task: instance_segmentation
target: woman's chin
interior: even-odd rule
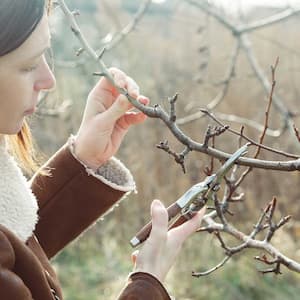
[[[14,126],[13,126],[10,128],[6,128],[6,130],[0,131],[0,134],[12,135],[16,135],[17,134],[21,131],[24,124],[24,118],[23,120]]]

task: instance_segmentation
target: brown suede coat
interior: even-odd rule
[[[52,169],[52,177],[37,175],[32,179],[32,189],[38,200],[39,210],[39,220],[33,236],[25,243],[0,224],[0,300],[44,300],[63,299],[60,285],[57,277],[49,261],[56,254],[94,222],[114,204],[124,194],[106,185],[96,178],[88,175],[83,165],[76,161],[65,144],[49,161],[46,166]],[[159,281],[149,274],[139,272],[131,275],[120,295],[115,299],[124,300],[169,300],[170,298],[166,291]],[[100,294],[98,299],[103,299]]]

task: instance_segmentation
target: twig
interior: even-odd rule
[[[263,27],[269,26],[288,19],[293,16],[295,16],[300,13],[300,9],[299,9],[288,8],[284,10],[271,16],[264,19],[240,26],[239,30],[240,34],[248,33],[255,30],[265,28]]]
[[[249,235],[247,235],[242,232],[238,230],[232,225],[226,225],[217,223],[211,219],[217,213],[213,212],[206,215],[203,219],[208,225],[197,230],[200,232],[206,231],[211,232],[217,231],[226,233],[232,236],[243,243],[240,245],[232,248],[226,247],[226,255],[233,255],[247,248],[261,249],[268,253],[273,257],[277,259],[290,270],[300,273],[300,264],[297,262],[289,258],[283,254],[277,249],[265,240],[261,241],[260,240],[256,240]]]
[[[206,276],[212,273],[225,265],[227,261],[232,257],[228,256],[225,256],[225,257],[219,264],[212,268],[204,272],[197,272],[193,271],[192,274],[192,276],[197,277]]]
[[[183,173],[186,173],[185,163],[185,159],[186,155],[191,151],[186,147],[181,153],[177,153],[170,149],[169,144],[168,146],[168,141],[163,141],[165,142],[160,142],[156,147],[163,150],[172,156],[173,156],[176,162],[177,163],[182,166]]]
[[[231,81],[235,74],[235,67],[239,52],[240,48],[240,44],[239,39],[233,49],[230,61],[228,68],[227,74],[222,82],[224,86],[223,87],[222,89],[218,94],[206,107],[207,110],[212,110],[220,104],[227,94]],[[203,117],[204,115],[202,111],[198,111],[198,112],[192,114],[184,117],[180,119],[178,119],[177,124],[179,125],[183,125],[194,121],[199,119]]]
[[[243,132],[244,131],[244,127],[242,127],[240,132],[230,128],[229,127],[227,131],[232,133],[236,135],[241,137],[252,144],[263,149],[273,152],[277,154],[292,158],[300,158],[300,156],[295,154],[289,153],[276,149],[272,148],[262,144],[260,144],[252,139],[246,136]],[[202,112],[208,116],[218,124],[221,126],[226,126],[226,125],[219,121],[213,113],[205,109],[201,109]]]
[[[176,113],[175,104],[177,100],[178,96],[177,92],[174,96],[168,99],[170,104],[170,116],[169,118],[171,122],[175,122],[176,120]]]
[[[206,131],[204,140],[203,145],[206,147],[208,147],[208,143],[210,139],[220,135],[226,131],[229,127],[228,125],[217,127],[219,126],[215,126],[212,130],[212,127],[209,125]]]
[[[264,127],[264,126],[250,119],[245,118],[231,114],[226,114],[218,112],[216,112],[215,115],[218,119],[241,124],[246,125],[258,131],[262,132]],[[278,137],[282,134],[283,130],[281,129],[273,130],[269,128],[267,128],[266,133],[266,135],[273,137]]]
[[[273,96],[276,83],[275,76],[275,72],[278,65],[279,60],[278,56],[273,67],[272,65],[271,67],[271,71],[272,81],[271,89],[269,95],[269,99],[265,113],[265,121],[263,130],[259,139],[259,144],[253,158],[257,158],[259,156],[260,150],[263,148],[259,145],[262,145],[268,128],[269,118],[269,114],[273,100]],[[236,183],[236,187],[240,185],[241,183],[252,170],[253,169],[252,167],[248,167],[243,173],[240,178]]]
[[[293,126],[296,138],[297,138],[298,142],[300,142],[300,140],[299,129],[297,128],[295,124],[293,124]]]
[[[255,56],[251,47],[250,41],[246,35],[241,36],[241,44],[244,49],[247,56],[250,64],[257,77],[261,83],[266,93],[269,93],[272,87],[263,71],[255,57]],[[287,107],[279,96],[275,94],[273,94],[274,107],[278,110],[283,117],[285,124],[286,127],[293,133],[293,129],[292,125],[293,123],[292,119],[293,113],[287,109]]]
[[[145,0],[140,6],[138,10],[130,22],[118,33],[114,36],[112,40],[110,43],[104,46],[109,50],[113,49],[115,47],[127,37],[137,26],[139,22],[145,14],[150,5],[152,1],[153,0]]]
[[[276,259],[269,260],[266,255],[262,255],[261,258],[259,255],[253,258],[268,265],[275,265],[274,267],[270,269],[261,270],[259,271],[263,274],[271,273],[275,273],[276,275],[281,274],[282,274],[280,268],[281,264],[281,260],[276,258]]]
[[[270,25],[280,22],[298,14],[300,11],[300,9],[288,9],[280,13],[260,21],[247,25],[238,26],[229,21],[228,19],[205,1],[185,0],[189,3],[207,13],[212,16],[226,28],[231,31],[232,35],[236,37],[240,40],[242,46],[247,56],[249,62],[259,80],[264,88],[266,93],[269,93],[270,89],[270,84],[267,78],[258,63],[254,55],[251,47],[250,42],[247,36],[247,32],[248,32]],[[286,107],[282,100],[277,95],[273,95],[275,108],[278,110],[283,117],[286,126],[293,133],[293,125],[291,119],[293,115]]]
[[[234,34],[234,35],[239,36],[245,33],[249,33],[249,32],[269,26],[283,21],[287,19],[300,13],[300,9],[294,9],[290,8],[286,9],[279,13],[277,13],[272,16],[265,18],[264,19],[247,24],[243,24],[239,26],[235,25],[226,18],[214,8],[213,8],[205,1],[185,0],[189,3],[199,8],[212,16],[222,24]]]

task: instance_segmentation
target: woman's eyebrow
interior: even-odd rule
[[[46,46],[43,50],[31,57],[28,59],[32,60],[39,57],[47,50],[51,48],[51,45],[47,45],[49,46]]]

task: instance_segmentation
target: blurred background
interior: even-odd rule
[[[269,135],[265,139],[266,145],[296,154],[300,154],[300,144],[288,124],[299,126],[300,60],[299,15],[294,15],[272,25],[257,29],[245,34],[250,44],[237,46],[237,38],[224,26],[203,10],[188,1],[87,0],[67,0],[68,7],[81,13],[76,17],[84,35],[99,54],[105,45],[108,49],[102,57],[106,65],[120,68],[137,81],[143,94],[149,96],[153,105],[158,104],[169,110],[168,98],[178,93],[177,118],[184,133],[202,143],[208,124],[215,125],[212,121],[200,115],[198,109],[207,107],[217,96],[220,101],[212,110],[224,123],[239,131],[243,123],[246,135],[258,141],[260,134],[259,125],[263,125],[269,90],[262,85],[263,79],[272,80],[270,67],[279,56],[279,64],[276,70],[276,96],[283,109],[271,108]],[[149,119],[143,124],[130,130],[117,156],[130,168],[136,182],[138,193],[129,195],[117,208],[100,220],[81,237],[66,248],[53,261],[62,283],[66,300],[97,299],[115,300],[132,268],[130,257],[132,250],[128,242],[139,228],[149,220],[150,204],[154,198],[161,199],[167,206],[193,184],[205,178],[204,168],[210,165],[210,157],[200,153],[190,153],[186,162],[186,175],[168,154],[155,147],[161,141],[168,140],[172,149],[180,153],[184,148],[172,136],[162,122],[156,119]],[[266,267],[253,260],[261,251],[248,250],[234,257],[221,269],[206,277],[196,278],[191,277],[191,271],[204,271],[219,263],[223,258],[224,254],[216,238],[208,233],[198,233],[189,239],[164,284],[176,299],[270,299],[274,300],[299,299],[300,287],[299,282],[300,276],[282,267],[283,275],[262,274],[257,271]],[[98,79],[92,73],[98,71],[97,66],[85,52],[76,57],[76,53],[81,46],[72,33],[60,9],[56,8],[51,15],[52,50],[48,57],[57,78],[57,89],[42,99],[38,113],[30,120],[38,146],[47,157],[53,154],[79,127],[87,96],[89,92]],[[250,233],[262,210],[274,195],[278,198],[277,220],[288,214],[294,215],[292,221],[277,232],[272,243],[285,254],[300,262],[300,204],[299,173],[261,170],[253,170],[242,185],[241,189],[245,194],[245,201],[230,208],[235,214],[228,219],[237,227],[246,233]],[[253,6],[247,1],[210,1],[210,7],[235,24],[248,24],[257,20],[263,20],[286,9],[289,4],[296,4],[295,9],[300,1],[284,2],[272,7],[264,0]],[[224,151],[232,152],[238,147],[238,137],[227,133],[216,139],[216,147]],[[288,158],[262,150],[260,158],[271,160],[287,160]],[[224,237],[229,245],[237,245],[235,240]],[[130,29],[127,34],[120,34],[124,28]],[[256,69],[249,63],[255,59]]]

